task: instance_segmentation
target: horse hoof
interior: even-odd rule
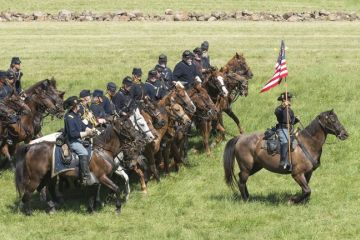
[[[56,209],[55,208],[51,208],[50,210],[49,208],[48,214],[50,215],[54,215],[56,213]]]
[[[146,189],[141,191],[143,192],[142,193],[145,195],[147,195],[147,193],[148,193]]]
[[[115,213],[116,215],[120,215],[121,213],[121,208],[117,208],[115,211]]]

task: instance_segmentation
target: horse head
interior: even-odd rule
[[[217,108],[211,99],[211,98],[205,89],[199,84],[198,83],[195,87],[189,90],[189,94],[196,107],[198,116],[205,119],[210,119],[214,120],[217,118],[219,110]]]
[[[170,106],[166,106],[167,111],[172,119],[177,122],[185,125],[189,125],[191,124],[191,120],[181,105],[177,103],[172,99],[172,103]]]
[[[225,82],[230,92],[231,92],[234,90],[236,90],[240,96],[245,96],[245,98],[248,94],[248,81],[246,77],[244,77],[237,73],[229,72],[229,73],[225,75]]]
[[[229,60],[224,69],[225,69],[229,72],[235,72],[243,76],[247,79],[252,79],[253,75],[253,74],[250,68],[247,64],[245,59],[242,53],[240,54],[237,53]]]
[[[184,86],[179,82],[176,82],[174,86],[174,89],[169,93],[172,98],[186,110],[184,111],[186,111],[191,114],[195,113],[196,109],[196,107],[187,93]]]
[[[339,120],[336,114],[333,109],[332,110],[321,113],[318,117],[318,119],[319,123],[325,132],[334,135],[341,140],[344,140],[348,138],[349,134]]]
[[[220,95],[226,97],[228,96],[229,92],[225,84],[224,78],[224,74],[221,72],[216,70],[212,70],[214,71],[211,71],[206,83],[203,84],[207,84],[212,88],[218,89],[215,91],[219,92]]]
[[[155,138],[155,137],[147,124],[146,120],[144,118],[140,113],[139,109],[137,107],[130,116],[131,117],[129,117],[135,128],[135,130],[136,130],[143,134],[143,136],[148,143],[152,142]]]

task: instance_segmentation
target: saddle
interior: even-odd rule
[[[269,155],[273,155],[280,154],[280,143],[279,138],[276,132],[276,127],[271,127],[273,128],[269,128],[264,132],[263,143],[261,148],[266,149]],[[290,146],[291,152],[293,152],[298,144],[298,142],[294,134],[291,131],[290,136],[290,142],[291,142]]]
[[[56,146],[60,148],[60,154],[61,162],[65,165],[70,165],[71,162],[76,161],[79,159],[76,153],[72,152],[65,140],[65,136],[64,133],[61,133],[56,139],[56,143],[55,141]]]

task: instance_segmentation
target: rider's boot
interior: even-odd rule
[[[89,186],[94,184],[95,182],[93,178],[91,177],[89,167],[89,156],[87,155],[81,155],[80,157],[79,155],[79,160],[81,172],[81,176],[82,184],[86,186]]]

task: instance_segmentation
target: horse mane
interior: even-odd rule
[[[321,116],[327,115],[333,111],[331,109],[330,111],[326,111],[319,114],[316,118],[312,120],[310,124],[303,129],[300,133],[306,132],[306,135],[311,135],[311,136],[315,135],[320,125],[319,120]]]
[[[107,126],[105,130],[99,135],[93,138],[94,144],[95,145],[100,145],[106,143],[110,141],[113,135],[113,126],[109,125],[111,126]]]

